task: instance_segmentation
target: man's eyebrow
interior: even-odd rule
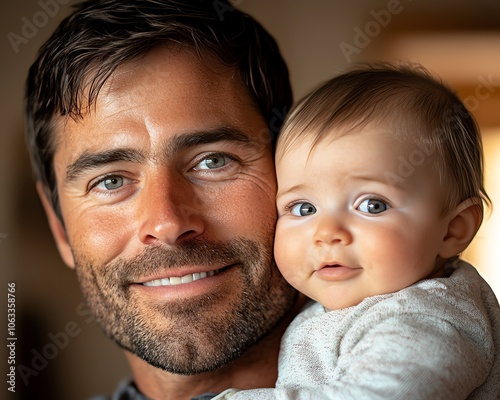
[[[202,130],[175,136],[174,138],[166,143],[164,151],[167,156],[171,156],[177,153],[199,145],[208,144],[226,141],[231,142],[238,142],[246,145],[250,147],[258,148],[260,145],[258,141],[242,131],[238,129],[230,127],[220,127],[209,130]]]
[[[139,151],[132,149],[115,149],[96,153],[85,152],[79,156],[76,160],[67,167],[65,177],[67,182],[70,182],[78,178],[84,172],[98,167],[107,164],[115,162],[126,161],[142,163],[145,161],[145,156]]]
[[[225,141],[242,143],[250,147],[257,148],[261,145],[250,136],[236,128],[228,127],[220,127],[210,130],[203,130],[182,134],[175,136],[164,145],[163,157],[171,157],[177,153],[199,145],[214,143]],[[146,161],[146,157],[142,152],[132,149],[115,149],[96,153],[85,152],[66,168],[66,172],[65,177],[67,182],[73,181],[86,171],[90,170],[109,163],[124,161],[143,163]]]

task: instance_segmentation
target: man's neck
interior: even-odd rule
[[[277,376],[277,366],[281,337],[291,321],[301,309],[306,299],[299,294],[298,301],[277,327],[258,343],[236,360],[221,368],[210,372],[188,376],[172,374],[154,367],[129,352],[125,353],[131,368],[134,380],[139,389],[143,394],[152,399],[189,400],[194,397],[207,392],[219,393],[228,388],[246,389],[268,387],[274,387]]]

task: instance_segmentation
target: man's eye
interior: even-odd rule
[[[201,162],[196,165],[194,169],[197,170],[207,170],[220,168],[226,165],[229,157],[223,154],[219,153],[215,154],[212,154],[203,159]]]
[[[310,203],[306,202],[302,203],[295,204],[293,207],[292,206],[290,211],[292,215],[299,216],[306,216],[315,214],[317,210],[316,210],[315,206]]]
[[[98,189],[108,191],[115,190],[121,188],[124,184],[124,177],[120,176],[107,176],[97,183],[94,187]]]
[[[384,201],[376,199],[366,199],[356,208],[360,211],[365,213],[374,214],[378,214],[383,212],[387,210],[389,207]]]

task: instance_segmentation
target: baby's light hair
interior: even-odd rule
[[[466,199],[478,199],[490,206],[491,202],[484,188],[482,143],[480,133],[474,118],[465,107],[453,90],[432,75],[420,65],[410,65],[370,64],[357,68],[333,78],[315,90],[299,102],[286,119],[278,141],[276,154],[277,160],[294,144],[305,139],[312,141],[312,147],[325,138],[332,138],[336,135],[343,135],[371,124],[389,128],[403,140],[409,140],[419,148],[424,150],[429,162],[434,164],[442,185],[446,185],[445,196],[442,208],[443,215]]]

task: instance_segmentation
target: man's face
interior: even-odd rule
[[[66,235],[55,235],[66,263],[75,268],[86,300],[106,333],[120,345],[153,365],[175,373],[192,374],[213,369],[235,358],[272,328],[291,306],[294,292],[283,280],[274,265],[272,247],[275,219],[274,197],[276,189],[271,146],[264,121],[235,74],[221,67],[204,68],[191,53],[159,49],[140,61],[121,66],[103,88],[94,107],[80,120],[59,120],[54,162]]]

